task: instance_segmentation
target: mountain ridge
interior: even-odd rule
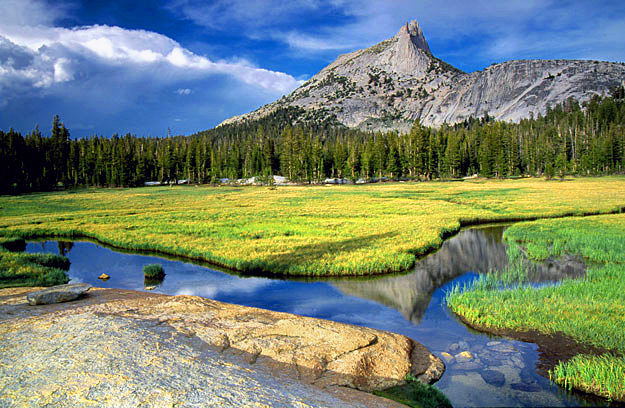
[[[523,118],[545,113],[547,107],[564,102],[571,97],[583,102],[595,95],[607,95],[610,89],[625,82],[625,63],[582,60],[513,60],[491,65],[483,70],[466,73],[435,57],[417,21],[411,21],[402,26],[395,36],[370,47],[343,54],[291,93],[252,112],[225,120],[221,125],[262,118],[280,108],[292,106],[320,116],[335,116],[337,121],[348,127],[366,130],[408,130],[417,118],[422,124],[436,127],[446,123],[451,124],[487,115],[495,119],[516,122]]]

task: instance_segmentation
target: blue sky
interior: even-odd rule
[[[58,113],[74,137],[131,133],[139,135],[164,136],[169,127],[173,134],[188,134],[213,127],[228,117],[248,112],[291,91],[342,53],[372,45],[394,35],[405,22],[415,19],[420,23],[434,55],[467,72],[482,69],[494,62],[528,58],[562,58],[625,61],[625,2],[621,0],[507,0],[292,0],[288,1],[258,0],[110,0],[106,1],[52,0],[0,0],[0,128],[29,132],[37,123],[44,134],[49,133],[53,115]]]

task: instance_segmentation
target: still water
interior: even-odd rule
[[[83,282],[100,287],[146,290],[171,295],[196,295],[221,301],[382,329],[406,335],[423,344],[446,362],[446,372],[436,386],[444,392],[455,407],[508,406],[577,406],[602,404],[598,400],[565,391],[534,372],[538,356],[536,345],[477,333],[460,323],[447,309],[444,303],[445,293],[455,284],[468,283],[480,274],[504,268],[509,262],[501,236],[505,227],[495,227],[467,229],[445,242],[439,251],[422,259],[409,274],[368,279],[350,279],[284,280],[259,277],[242,277],[207,266],[154,256],[118,252],[90,242],[29,242],[25,251],[63,253],[72,261],[69,273],[72,283]],[[568,262],[538,265],[533,268],[530,278],[539,285],[584,275],[584,265],[570,259]],[[160,282],[144,282],[143,265],[158,263],[164,267],[167,276]],[[449,358],[465,351],[471,353],[472,359]],[[104,282],[96,278],[103,272],[111,278]]]

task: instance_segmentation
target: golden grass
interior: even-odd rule
[[[131,250],[150,250],[204,260],[241,271],[296,275],[361,275],[402,271],[410,268],[416,257],[440,246],[443,236],[467,223],[613,212],[625,207],[625,177],[620,177],[570,179],[563,182],[538,179],[502,180],[474,180],[461,182],[395,183],[358,186],[293,186],[270,189],[266,187],[203,187],[186,186],[125,189],[87,189],[68,192],[46,193],[0,197],[0,235],[24,237],[47,236],[86,237]]]

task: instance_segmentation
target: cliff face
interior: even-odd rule
[[[594,61],[562,60],[521,60],[492,65],[484,70],[467,74],[434,57],[417,22],[404,25],[395,36],[372,47],[342,55],[292,93],[251,113],[226,120],[222,124],[263,117],[279,108],[293,106],[301,107],[311,114],[324,116],[335,115],[338,121],[349,127],[374,130],[379,129],[408,129],[416,118],[426,125],[438,126],[444,123],[460,122],[470,117],[482,117],[485,113],[499,120],[516,121],[534,114],[544,113],[547,106],[561,103],[571,96],[582,102],[597,94],[607,94],[611,88],[625,82],[625,64]]]

